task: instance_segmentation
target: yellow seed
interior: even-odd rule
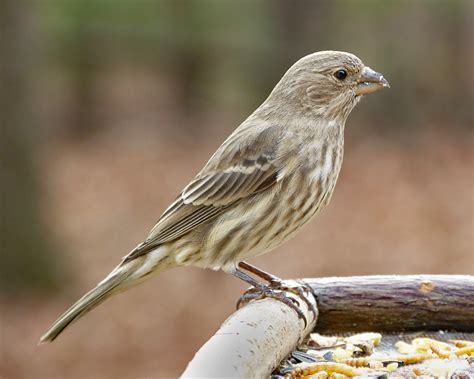
[[[360,357],[362,358],[354,358],[344,359],[339,362],[342,363],[343,363],[348,365],[352,367],[359,367],[357,368],[364,367],[368,367],[370,363],[370,358],[364,357]]]
[[[454,354],[458,356],[465,355],[470,355],[470,356],[474,355],[474,345],[470,345],[472,346],[467,346],[459,349],[455,351],[454,350]]]
[[[333,353],[333,359],[337,361],[338,362],[342,361],[345,359],[350,359],[352,355],[350,351],[341,348],[337,348]]]
[[[453,344],[458,348],[461,348],[470,346],[474,345],[474,341],[460,340],[450,340],[449,342]]]
[[[444,342],[439,341],[429,338],[417,338],[412,341],[412,345],[413,345],[418,349],[429,350],[434,345],[438,348],[443,350],[447,350],[451,351],[453,347],[450,345]]]
[[[370,341],[375,345],[373,346],[377,346],[381,343],[382,336],[380,333],[366,332],[368,333],[361,333],[345,338],[345,341],[354,344],[364,341]]]
[[[298,378],[306,376],[310,376],[314,374],[319,372],[324,371],[330,374],[334,373],[343,374],[350,377],[356,376],[360,373],[350,366],[342,363],[326,362],[316,362],[307,365],[303,367],[298,368],[294,370],[290,373],[290,378]]]
[[[345,379],[349,376],[343,374],[337,373],[332,373],[329,377],[329,379]]]
[[[451,350],[443,349],[438,345],[433,343],[430,344],[430,349],[439,357],[444,359],[449,357],[451,353]]]
[[[424,354],[414,354],[406,356],[401,356],[396,359],[401,361],[405,364],[412,364],[424,361],[425,360],[430,358],[428,355]]]
[[[416,353],[416,350],[414,346],[403,341],[398,341],[395,345],[395,346],[400,353],[405,354],[412,354]]]
[[[394,362],[391,363],[386,366],[386,369],[390,372],[395,371],[398,367],[398,363]]]
[[[413,374],[417,376],[429,376],[429,373],[425,370],[420,369],[419,367],[416,367],[412,369]]]
[[[412,370],[413,374],[417,376],[421,376],[423,374],[422,370],[421,370],[418,368],[413,368]]]
[[[308,378],[315,379],[327,379],[329,375],[328,374],[328,373],[324,371],[320,371],[316,373],[308,377]]]
[[[382,369],[384,367],[382,362],[380,361],[373,360],[369,362],[369,367],[372,369]]]

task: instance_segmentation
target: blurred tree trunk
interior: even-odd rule
[[[41,289],[52,289],[57,283],[57,262],[48,243],[48,236],[41,222],[39,202],[40,202],[39,187],[33,162],[35,145],[34,134],[38,132],[38,123],[33,111],[34,107],[31,85],[36,65],[35,58],[35,42],[32,38],[31,17],[34,3],[24,0],[7,0],[2,3],[1,19],[2,31],[2,64],[0,74],[2,85],[1,99],[2,135],[0,144],[2,153],[1,167],[2,205],[1,227],[0,231],[2,254],[2,264],[0,264],[0,291],[13,296],[18,290]]]
[[[264,65],[259,69],[265,71],[272,71],[271,75],[267,75],[268,81],[262,88],[271,88],[286,70],[300,58],[308,54],[328,48],[322,42],[327,41],[327,32],[332,12],[333,4],[328,1],[322,1],[302,0],[298,1],[284,0],[270,0],[265,3],[269,13],[274,21],[274,37],[275,45],[280,47],[273,52],[274,56],[270,65],[264,60]]]
[[[183,128],[187,128],[186,133],[198,132],[199,128],[196,127],[200,121],[202,105],[202,100],[200,96],[202,89],[200,81],[202,73],[206,69],[208,62],[207,35],[202,33],[199,29],[201,15],[199,10],[202,6],[199,2],[182,0],[176,0],[169,3],[169,16],[173,21],[175,25],[184,25],[188,33],[179,33],[175,45],[170,49],[169,74],[172,78],[175,87],[177,104],[179,107],[179,113],[183,119]],[[194,121],[188,124],[187,119]]]
[[[106,49],[102,42],[103,37],[90,28],[89,21],[94,15],[94,8],[83,2],[78,2],[72,4],[72,9],[79,15],[71,27],[72,42],[66,46],[62,46],[61,50],[64,55],[65,65],[70,77],[71,100],[67,108],[69,122],[64,127],[69,136],[75,139],[86,140],[94,137],[99,130],[101,124],[99,120],[98,110],[100,106],[100,101],[96,87],[97,79],[100,74],[100,68],[102,61],[103,50]]]
[[[72,99],[69,105],[69,121],[66,129],[70,137],[82,140],[86,140],[93,137],[98,131],[100,124],[98,120],[97,109],[97,99],[95,86],[98,73],[97,60],[100,48],[95,40],[91,38],[90,33],[82,33],[80,27],[76,34],[78,39],[72,48],[71,56],[75,59],[69,65],[68,69],[71,70],[71,81]]]

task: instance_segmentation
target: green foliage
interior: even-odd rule
[[[398,97],[398,109],[393,109],[388,102],[365,108],[362,112],[380,112],[380,117],[389,113],[394,124],[403,124],[452,119],[452,114],[446,114],[446,108],[461,105],[454,115],[458,124],[464,124],[468,116],[466,92],[454,78],[463,79],[458,72],[442,75],[461,62],[468,59],[469,32],[468,1],[386,1],[364,0],[360,1],[218,0],[69,0],[50,0],[39,3],[40,21],[49,42],[49,57],[53,57],[53,63],[72,73],[94,70],[125,62],[159,69],[176,78],[178,88],[187,80],[192,96],[205,95],[211,102],[220,99],[235,100],[236,93],[252,106],[266,94],[284,70],[297,58],[310,52],[325,49],[352,51],[383,71],[393,84],[391,95]],[[430,97],[426,111],[420,112],[416,100],[422,93]],[[433,96],[441,90],[444,96]]]

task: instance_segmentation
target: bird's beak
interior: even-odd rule
[[[389,88],[390,86],[387,80],[383,76],[383,75],[377,72],[366,66],[362,69],[360,79],[359,77],[358,83],[356,89],[356,95],[359,96],[365,95],[379,90],[385,87]]]

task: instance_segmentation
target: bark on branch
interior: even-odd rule
[[[416,276],[375,276],[320,278],[305,280],[312,288],[317,297],[319,315],[316,331],[323,333],[369,331],[390,332],[428,330],[455,330],[461,332],[474,332],[474,276],[464,275],[418,275]]]

